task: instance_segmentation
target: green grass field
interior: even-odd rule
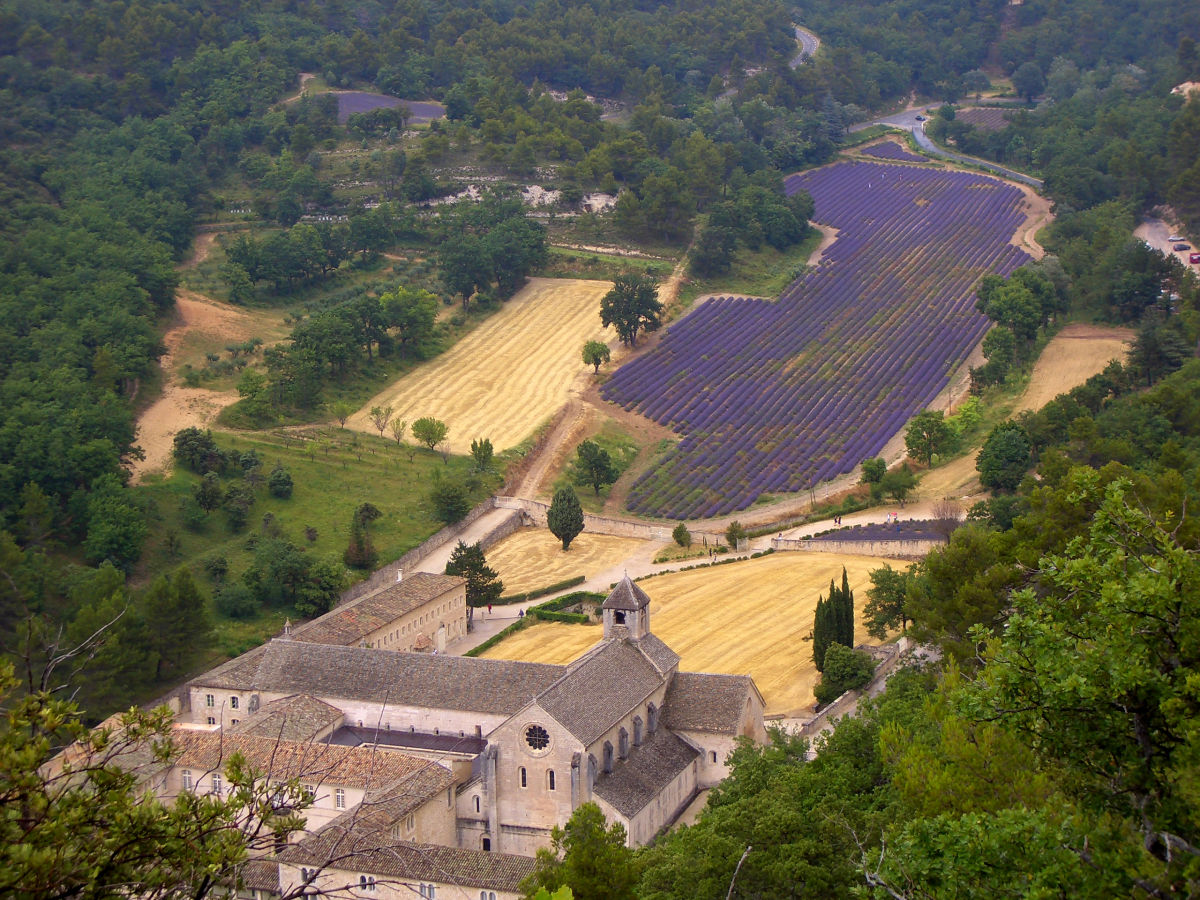
[[[397,558],[441,528],[428,497],[434,477],[467,480],[473,461],[452,455],[446,463],[439,454],[415,449],[411,463],[407,448],[398,448],[394,442],[333,427],[245,435],[215,434],[221,448],[245,452],[253,449],[264,459],[263,472],[267,475],[278,461],[292,474],[294,493],[287,501],[271,497],[264,484],[260,489],[245,530],[232,533],[220,508],[208,514],[203,530],[187,529],[181,505],[192,496],[200,477],[179,467],[169,477],[151,481],[134,490],[147,507],[151,530],[135,578],[145,581],[150,573],[160,573],[187,565],[210,592],[216,586],[206,572],[205,562],[223,556],[228,564],[228,580],[239,579],[252,562],[254,538],[264,533],[264,517],[270,515],[285,537],[319,557],[339,559],[346,548],[353,511],[363,502],[372,502],[383,515],[371,525],[371,536],[382,564]],[[286,611],[268,611],[258,618],[236,623],[217,618],[219,646],[226,652],[239,652],[280,627]],[[495,490],[499,475],[480,480],[470,502],[477,503]],[[309,542],[304,531],[315,528],[316,540]]]
[[[782,252],[765,245],[756,252],[739,246],[728,272],[706,279],[690,276],[680,290],[680,299],[686,309],[696,297],[707,294],[715,294],[777,298],[782,292],[799,274],[823,236],[814,228],[803,242]]]

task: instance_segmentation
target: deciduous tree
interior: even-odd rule
[[[444,422],[432,417],[422,417],[413,422],[411,428],[413,436],[416,440],[431,450],[435,449],[440,443],[444,441],[448,433],[448,426]]]
[[[954,444],[954,434],[947,424],[942,411],[926,410],[916,415],[910,422],[905,433],[905,443],[908,454],[930,466],[933,457],[949,451]]]
[[[590,340],[585,343],[583,348],[582,355],[583,362],[594,366],[595,375],[597,374],[600,366],[610,361],[611,356],[611,352],[607,344],[601,341]]]
[[[603,325],[614,327],[623,343],[631,347],[635,346],[638,332],[643,330],[649,332],[657,330],[661,323],[662,305],[657,296],[658,291],[654,282],[648,275],[624,274],[614,278],[614,287],[601,299],[601,320]]]
[[[576,484],[593,487],[595,496],[599,496],[601,488],[616,481],[619,473],[612,461],[610,454],[593,441],[587,440],[578,445],[574,465],[574,478]]]

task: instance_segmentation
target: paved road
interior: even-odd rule
[[[986,160],[952,152],[937,145],[924,132],[925,118],[929,111],[925,105],[911,107],[851,126],[849,130],[853,133],[878,124],[888,125],[910,131],[919,147],[932,156],[984,168],[1010,179],[1031,186],[1039,191],[1043,186],[1044,181]]]
[[[796,68],[808,59],[815,55],[820,45],[820,41],[817,35],[811,31],[795,24],[794,28],[796,39],[801,48],[798,54],[790,63],[792,68]]]

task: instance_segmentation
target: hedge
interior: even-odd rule
[[[503,596],[495,601],[495,605],[508,605],[534,599],[581,584],[586,580],[586,576],[580,575],[528,592]]]

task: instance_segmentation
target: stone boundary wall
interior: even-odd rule
[[[673,526],[653,525],[584,513],[585,532],[587,532],[667,542],[671,542]],[[494,503],[497,508],[520,510],[527,524],[546,527],[549,505],[541,502],[520,498],[499,496],[494,498]],[[725,542],[723,534],[691,531],[693,543],[706,539],[712,544]]]
[[[778,551],[826,552],[911,559],[921,558],[934,549],[944,547],[946,542],[938,540],[881,540],[871,541],[786,539],[777,537],[772,540],[772,547]]]
[[[862,697],[876,695],[883,683],[899,665],[901,660],[908,650],[910,645],[909,638],[903,636],[894,643],[881,646],[860,645],[854,649],[868,652],[876,661],[876,669],[870,682],[862,689],[847,691],[823,709],[801,727],[798,732],[800,736],[812,738],[831,727],[834,719],[853,711]]]
[[[425,556],[459,535],[461,531],[494,508],[490,497],[475,507],[459,522],[444,527],[418,546],[407,552],[398,559],[379,568],[367,578],[353,585],[341,594],[339,604],[346,603],[371,593],[395,582],[397,572],[418,562]]]

